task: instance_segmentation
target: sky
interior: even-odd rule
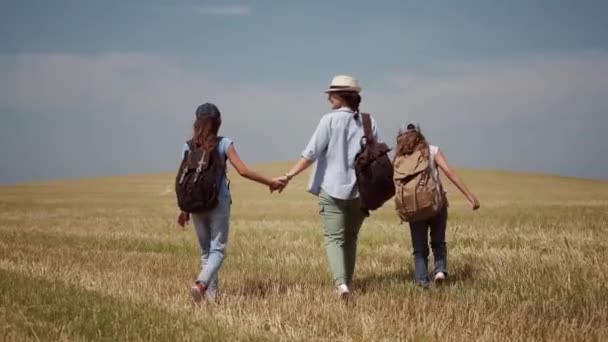
[[[224,116],[221,134],[233,138],[237,150],[248,163],[298,159],[319,120],[329,109],[324,91],[335,74],[349,74],[358,78],[363,88],[361,109],[375,115],[382,139],[393,146],[398,128],[404,122],[419,123],[428,139],[442,149],[450,162],[458,167],[537,172],[608,180],[608,25],[608,1],[517,0],[402,1],[290,1],[268,0],[253,1],[85,0],[1,0],[0,13],[0,183],[175,171],[183,144],[190,134],[196,106],[207,101],[217,104]]]

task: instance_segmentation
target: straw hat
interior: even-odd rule
[[[358,81],[354,78],[350,76],[344,75],[338,75],[333,78],[330,87],[324,92],[328,93],[335,92],[349,91],[358,93],[361,91],[361,87],[359,85]]]

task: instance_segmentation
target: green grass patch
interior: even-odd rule
[[[0,304],[5,336],[16,332],[30,338],[44,337],[44,340],[54,340],[67,335],[88,340],[117,341],[121,340],[144,341],[172,341],[255,340],[264,340],[263,338],[228,330],[215,320],[199,310],[186,310],[181,314],[172,313],[151,305],[128,302],[80,288],[38,278],[29,277],[10,271],[0,270]]]

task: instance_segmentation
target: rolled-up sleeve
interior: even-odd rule
[[[309,143],[305,149],[302,153],[302,157],[310,161],[316,161],[319,156],[326,150],[329,143],[330,135],[330,124],[329,117],[325,115],[320,121]]]
[[[190,149],[187,142],[182,146],[182,156],[181,154],[182,159],[185,158],[186,154],[189,150]]]

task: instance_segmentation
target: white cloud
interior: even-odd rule
[[[458,120],[508,120],[526,117],[556,117],[562,115],[578,115],[594,111],[608,112],[608,53],[602,52],[583,52],[585,53],[536,56],[507,61],[487,63],[455,64],[449,65],[432,76],[423,76],[411,74],[399,74],[391,79],[394,89],[389,94],[385,94],[385,100],[400,108],[407,108],[408,112],[422,116]]]
[[[242,4],[236,5],[203,5],[196,8],[196,12],[201,15],[222,16],[245,16],[250,14],[251,10],[249,6]]]
[[[0,63],[11,62],[14,67],[8,85],[3,82],[3,86],[11,90],[3,94],[2,102],[18,109],[25,109],[37,112],[53,111],[82,112],[113,110],[117,112],[128,113],[167,110],[163,94],[169,87],[179,85],[186,80],[183,70],[163,59],[155,56],[140,54],[109,53],[95,56],[80,56],[60,54],[25,54],[14,57],[5,56],[0,58]],[[168,96],[174,98],[180,96],[180,91]],[[198,87],[205,87],[201,83]]]
[[[322,91],[324,84],[294,86],[249,84],[243,81],[224,81],[212,78],[202,70],[192,70],[184,67],[171,58],[149,54],[129,53],[107,53],[87,56],[60,54],[34,54],[0,55],[0,108],[9,112],[9,119],[0,123],[0,134],[12,131],[10,112],[42,116],[62,113],[90,117],[102,115],[111,123],[127,116],[131,123],[143,118],[148,125],[165,125],[175,119],[174,127],[159,127],[160,131],[190,126],[195,107],[205,100],[217,103],[225,114],[225,128],[232,136],[249,143],[241,146],[244,155],[266,160],[294,157],[310,136],[311,130],[327,107]],[[552,150],[554,163],[538,161],[538,170],[557,172],[562,168],[573,174],[581,172],[567,160],[567,151],[573,143],[560,137],[572,125],[578,125],[577,144],[590,152],[589,159],[608,147],[598,134],[604,134],[599,128],[608,124],[608,52],[585,52],[585,53],[536,56],[501,62],[447,65],[433,74],[398,73],[382,85],[371,80],[361,79],[364,89],[364,109],[372,111],[378,119],[384,138],[390,142],[398,126],[405,120],[419,121],[424,127],[433,127],[430,133],[454,144],[499,134],[505,122],[509,128],[534,121],[539,139],[549,140],[542,145],[514,141],[502,151],[514,154],[522,148],[532,157]],[[495,147],[481,145],[469,160],[477,165],[500,166],[509,168],[523,165],[519,157],[499,165],[494,161]],[[476,127],[463,136],[457,128],[463,125]],[[63,115],[57,125],[70,127],[69,116]],[[461,148],[469,154],[471,147]],[[463,152],[460,160],[468,155]]]
[[[178,122],[186,122],[192,118],[186,113],[194,113],[196,106],[205,101],[215,102],[227,113],[239,114],[239,122],[245,124],[277,118],[282,109],[304,100],[306,108],[321,112],[323,95],[318,89],[286,88],[273,88],[243,83],[224,82],[213,80],[203,71],[184,68],[170,58],[146,54],[124,53],[108,53],[92,56],[81,56],[61,54],[38,54],[0,55],[0,108],[45,115],[49,113],[72,113],[82,115],[94,115],[103,114],[114,118],[127,115],[147,118],[162,117],[175,117]],[[305,117],[294,117],[291,122],[307,121]],[[233,115],[227,122],[235,119]]]
[[[251,106],[270,108],[296,102],[303,112],[324,106],[317,88],[273,88],[236,82],[211,81],[203,71],[185,69],[169,58],[147,54],[127,53],[107,53],[93,56],[81,56],[61,54],[36,54],[0,55],[0,99],[2,106],[17,109],[26,109],[33,112],[56,111],[84,113],[110,110],[116,113],[166,115],[177,112],[188,112],[204,98],[213,98],[236,109],[245,109]],[[590,52],[577,54],[538,56],[504,62],[450,65],[430,76],[397,73],[383,89],[364,84],[366,106],[372,110],[393,113],[400,111],[418,116],[465,120],[478,119],[494,121],[525,116],[554,116],[562,114],[576,114],[594,111],[608,111],[608,53]],[[302,97],[310,99],[313,103],[302,103]]]

